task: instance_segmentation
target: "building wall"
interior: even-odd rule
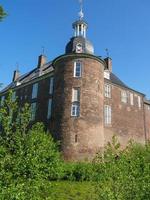
[[[73,57],[67,56],[69,57],[62,58],[55,63],[55,72],[54,103],[54,119],[55,125],[54,129],[55,135],[61,141],[61,145],[62,149],[65,159],[73,159],[71,160],[77,159],[77,160],[89,158],[91,157],[99,150],[104,147],[103,122],[103,87],[104,83],[103,74],[104,67],[102,62],[89,57],[89,58],[82,56],[78,57],[72,56]],[[80,88],[81,93],[80,96],[80,117],[71,117],[72,93],[72,89],[77,87]],[[74,65],[74,61],[78,60],[78,59],[82,62],[83,68],[82,78],[73,78]],[[77,141],[74,140],[77,136]]]
[[[145,143],[145,138],[144,119],[143,98],[143,96],[139,94],[120,87],[116,85],[114,85],[109,82],[105,81],[107,84],[111,84],[111,98],[106,98],[105,96],[104,103],[106,105],[110,105],[112,109],[112,122],[110,125],[106,125],[104,126],[105,140],[105,144],[109,141],[111,141],[113,135],[116,135],[120,142],[123,148],[124,147],[125,147],[129,140],[132,139],[137,142],[141,143]],[[128,95],[128,99],[127,103],[125,103],[121,102],[121,91],[126,91]],[[130,95],[129,97],[130,92],[133,93],[134,97],[134,105],[131,105],[130,100]],[[141,101],[141,108],[139,108],[138,104],[138,100],[137,100],[139,95],[140,95]]]
[[[54,83],[54,94],[49,94],[50,81],[51,73],[38,79],[30,80],[27,84],[23,84],[15,88],[19,103],[22,107],[26,101],[29,104],[36,102],[37,106],[35,121],[43,122],[53,135],[56,140],[60,140],[61,144],[61,149],[66,160],[83,160],[87,158],[90,159],[97,151],[101,150],[108,141],[111,141],[113,135],[116,135],[121,143],[122,147],[125,147],[129,140],[132,139],[140,143],[145,143],[145,139],[150,139],[150,111],[149,104],[143,103],[143,97],[141,94],[119,86],[112,83],[108,80],[104,79],[104,62],[99,60],[91,56],[88,57],[83,55],[74,55],[60,58],[55,62]],[[81,89],[80,102],[80,117],[71,117],[72,89],[78,87]],[[83,62],[83,72],[81,78],[73,78],[74,63],[77,59]],[[112,120],[110,125],[105,125],[104,120],[104,105],[110,105],[112,109]],[[134,97],[134,105],[131,105],[129,94],[127,103],[121,102],[121,91],[127,91],[128,94],[133,93]],[[104,82],[111,85],[111,98],[104,97]],[[47,119],[48,105],[48,100],[53,98],[52,109],[52,115],[50,119]],[[32,99],[32,88],[34,83],[38,82],[38,94],[36,98]],[[138,95],[141,99],[141,108],[138,104]]]
[[[42,79],[38,79],[28,83],[29,84],[19,86],[15,89],[18,103],[20,107],[23,107],[25,103],[28,103],[30,106],[32,103],[36,103],[36,109],[35,120],[32,122],[43,122],[46,126],[48,128],[51,130],[51,120],[49,119],[47,119],[48,107],[48,100],[51,99],[52,99],[52,94],[49,94],[50,81],[50,77],[52,77],[52,75],[50,73],[49,76]],[[33,85],[36,83],[38,83],[38,87],[37,96],[36,98],[32,98],[32,93]]]
[[[150,105],[145,103],[144,106],[145,112],[145,116],[146,128],[145,126],[146,130],[146,136],[147,140],[150,140]]]

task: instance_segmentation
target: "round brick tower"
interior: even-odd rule
[[[53,61],[54,71],[54,79],[53,110],[54,129],[53,132],[56,139],[60,140],[61,144],[61,149],[65,160],[83,160],[87,159],[90,160],[94,156],[96,152],[102,149],[104,145],[103,118],[103,96],[104,80],[103,76],[104,70],[104,61],[98,57],[94,56],[94,49],[92,44],[86,39],[86,35],[87,23],[82,20],[83,16],[83,13],[80,13],[80,19],[73,24],[73,28],[75,29],[75,35],[66,46],[66,54],[63,55],[57,58]]]

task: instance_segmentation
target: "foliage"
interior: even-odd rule
[[[16,101],[12,97],[12,91],[10,91],[0,110],[0,121],[1,125],[0,130],[0,199],[18,200],[35,199],[66,200],[70,199],[77,200],[83,199],[100,200],[149,200],[150,194],[150,143],[143,145],[135,144],[134,142],[130,142],[124,150],[120,148],[120,145],[115,136],[112,138],[112,142],[106,146],[103,153],[99,152],[91,164],[87,162],[77,163],[67,163],[63,162],[57,149],[58,144],[54,143],[53,139],[50,134],[44,131],[44,126],[40,123],[31,126],[30,121],[30,106],[26,104],[25,106],[19,109]]]
[[[8,16],[7,15],[2,6],[0,4],[0,21],[2,21],[4,17]]]
[[[150,194],[150,144],[147,144],[146,146],[133,143],[132,141],[125,150],[121,150],[117,142],[113,143],[114,144],[109,144],[105,150],[102,158],[101,154],[99,158],[100,166],[101,166],[99,172],[101,175],[96,186],[96,190],[99,196],[99,199],[109,200],[113,200],[117,199],[122,200],[149,200]],[[98,158],[97,161],[98,163]]]
[[[94,171],[93,166],[91,163],[83,162],[78,162],[76,163],[64,163],[64,175],[62,179],[64,180],[77,181],[88,181],[93,180],[93,175]]]
[[[40,189],[45,181],[49,181],[55,179],[59,179],[62,174],[62,162],[60,158],[60,154],[57,148],[58,144],[54,143],[53,139],[50,134],[44,131],[44,127],[41,123],[37,123],[31,127],[30,120],[30,110],[29,105],[26,104],[24,107],[19,109],[17,105],[17,101],[12,100],[12,92],[11,90],[6,99],[3,103],[3,105],[0,109],[0,123],[1,121],[0,139],[0,194],[7,197],[4,199],[22,199],[18,196],[13,197],[13,195],[22,195],[32,188],[36,187]],[[29,188],[23,186],[27,184]],[[12,196],[8,198],[7,194]],[[19,191],[16,193],[17,189]]]
[[[57,182],[57,181],[50,182],[46,180],[28,180],[24,180],[22,181],[18,181],[20,182],[15,181],[7,188],[1,192],[0,193],[0,199],[2,200],[6,199],[13,200],[35,200],[33,199],[40,200],[44,200],[42,199],[51,200],[85,200],[83,199],[90,200],[96,200],[97,198],[96,194],[94,194],[94,186],[89,182],[77,182],[61,181]]]
[[[97,194],[94,193],[94,187],[92,183],[90,182],[85,182],[87,181],[81,182],[75,182],[71,181],[71,182],[66,181],[63,181],[59,182],[52,182],[51,189],[48,200],[98,200],[97,198]]]

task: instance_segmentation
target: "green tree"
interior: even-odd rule
[[[4,17],[8,16],[7,15],[2,6],[0,4],[0,21],[2,21]]]
[[[19,108],[17,104],[17,99],[15,102],[13,98],[13,93],[14,92],[10,91],[0,110],[0,122],[1,126],[0,131],[0,195],[0,199],[14,199],[32,199],[32,195],[34,194],[34,190],[42,187],[46,187],[46,185],[43,186],[44,181],[58,180],[62,176],[63,170],[62,163],[59,152],[57,148],[58,144],[54,143],[53,139],[50,134],[44,131],[44,127],[42,123],[37,123],[31,127],[30,120],[30,106],[26,104],[23,108]],[[27,197],[31,192],[31,196]],[[25,187],[27,184],[29,188]],[[30,191],[31,187],[33,190]]]

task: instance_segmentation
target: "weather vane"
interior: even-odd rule
[[[83,9],[83,0],[79,0],[80,5],[80,9],[79,16],[80,20],[82,20],[84,16]]]
[[[107,57],[109,57],[109,49],[107,48],[105,49]]]

